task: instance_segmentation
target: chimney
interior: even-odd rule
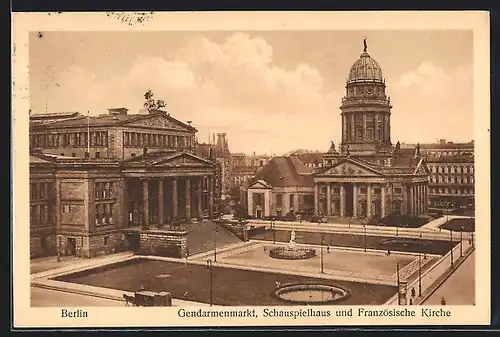
[[[111,108],[107,110],[110,115],[118,116],[119,115],[127,115],[128,113],[128,109],[126,108]]]
[[[446,139],[440,139],[439,143],[442,145],[446,144]]]

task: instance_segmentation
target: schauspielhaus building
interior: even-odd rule
[[[172,224],[187,223],[194,219],[209,218],[213,216],[216,193],[217,166],[214,159],[195,156],[195,128],[172,117],[166,111],[148,111],[134,115],[122,107],[98,116],[86,116],[78,113],[36,114],[30,117],[30,244],[31,256],[52,255],[56,253],[89,257],[126,249],[134,249],[150,236],[144,234],[139,240],[139,232]],[[185,249],[184,243],[175,246]],[[181,255],[180,251],[170,255]]]

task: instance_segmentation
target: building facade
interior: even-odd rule
[[[341,144],[339,152],[332,141],[330,149],[323,157],[323,167],[316,170],[313,176],[314,186],[315,214],[323,216],[366,218],[383,217],[392,212],[417,216],[427,212],[428,180],[429,174],[425,159],[417,145],[410,153],[401,149],[399,142],[393,147],[391,140],[391,108],[390,98],[386,93],[386,85],[380,64],[368,54],[365,40],[364,50],[359,59],[355,61],[350,69],[346,85],[346,95],[342,98],[341,111]]]
[[[312,171],[308,168],[297,158],[293,156],[286,157],[274,157],[260,170],[255,175],[249,182],[249,185],[246,190],[247,198],[246,202],[248,215],[255,218],[276,217],[301,214],[310,215],[313,213],[314,205],[312,175]]]
[[[110,109],[108,114],[93,117],[80,115],[56,114],[34,115],[30,121],[30,233],[31,256],[52,255],[56,253],[89,257],[126,249],[138,244],[137,229],[146,230],[213,216],[214,209],[216,166],[215,162],[195,155],[193,145],[196,129],[175,119],[163,111],[152,111],[147,114],[129,114],[126,109]]]
[[[420,144],[420,150],[426,159],[430,173],[429,184],[429,209],[433,211],[461,209],[473,209],[475,192],[474,185],[474,141],[463,143],[451,142],[441,138],[437,143],[426,143]],[[408,144],[403,145],[408,149],[414,147],[414,145]]]

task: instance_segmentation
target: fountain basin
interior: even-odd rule
[[[285,247],[274,247],[269,250],[269,257],[277,259],[294,260],[309,259],[316,256],[316,250],[312,248],[299,247],[293,246],[289,246]]]
[[[380,241],[381,245],[387,248],[397,249],[405,247],[406,248],[421,248],[422,246],[426,246],[430,244],[428,241],[418,238],[406,238],[400,237],[402,238],[393,238],[385,239]]]
[[[299,304],[331,304],[347,298],[350,294],[347,290],[341,287],[328,285],[316,284],[294,284],[281,287],[274,291],[274,296],[285,302]]]

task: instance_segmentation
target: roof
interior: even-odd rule
[[[249,184],[250,185],[259,180],[263,180],[268,184],[274,187],[313,187],[312,171],[308,168],[296,157],[283,157],[274,157],[267,162],[256,174]]]
[[[60,120],[52,120],[48,127],[52,128],[71,127],[86,127],[87,125],[94,126],[108,126],[121,125],[135,121],[145,120],[155,116],[162,116],[180,125],[189,130],[196,131],[194,127],[184,123],[170,116],[167,112],[159,110],[153,110],[148,114],[104,114],[96,116],[86,116],[79,114],[72,118],[67,118]],[[34,125],[38,125],[37,119],[32,116],[29,122],[35,122]]]
[[[305,163],[319,163],[323,162],[323,157],[325,154],[326,153],[313,152],[309,152],[311,153],[306,153],[296,154],[295,156],[300,160]]]
[[[428,156],[427,161],[429,163],[474,163],[474,157],[472,156],[444,156],[438,157],[432,156]]]
[[[77,112],[64,112],[50,113],[34,114],[29,117],[34,120],[45,119],[64,118],[71,118],[79,116],[79,112],[75,111]]]
[[[446,143],[427,143],[419,144],[421,150],[428,150],[437,149],[435,150],[444,149],[469,149],[473,150],[474,148],[474,144],[473,142],[465,143],[460,143],[448,142]],[[405,144],[401,143],[401,149],[408,148],[413,148],[413,149],[417,146],[414,144]]]
[[[366,51],[361,54],[359,59],[355,61],[353,65],[351,66],[348,78],[348,82],[368,81],[372,81],[383,82],[383,77],[381,68],[376,60],[374,60]]]

